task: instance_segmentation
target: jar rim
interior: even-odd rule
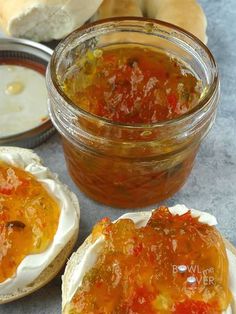
[[[48,68],[50,72],[52,84],[62,99],[64,99],[74,114],[80,114],[91,118],[106,125],[115,126],[122,128],[128,128],[139,129],[143,128],[150,129],[157,127],[173,126],[184,122],[188,119],[193,117],[195,113],[200,113],[205,110],[205,108],[215,94],[219,85],[218,67],[214,58],[214,57],[208,47],[199,39],[194,35],[187,31],[173,24],[155,19],[140,17],[113,17],[111,18],[104,19],[91,23],[85,24],[72,32],[61,41],[55,49]],[[166,27],[179,33],[189,38],[199,46],[206,54],[212,65],[212,70],[214,70],[214,76],[212,82],[203,97],[200,99],[198,104],[190,110],[182,115],[173,119],[146,124],[144,123],[137,123],[133,124],[129,123],[123,123],[115,121],[110,121],[110,120],[87,111],[74,104],[72,100],[68,97],[59,84],[56,69],[56,56],[63,51],[72,38],[73,41],[78,34],[78,38],[89,32],[98,26],[109,25],[109,23],[117,23],[121,22],[137,22],[135,23],[143,22]]]

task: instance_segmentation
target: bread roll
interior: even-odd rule
[[[105,0],[98,11],[95,17],[96,20],[104,18],[112,17],[117,16],[145,16],[149,18],[152,18],[171,23],[177,26],[182,28],[191,33],[197,37],[206,44],[207,40],[206,32],[207,22],[206,17],[203,10],[196,0],[123,0],[119,1],[113,0]]]
[[[101,19],[113,17],[126,16],[134,16],[143,17],[142,12],[137,2],[137,0],[119,0],[121,1],[113,0],[104,0],[102,4],[98,10],[96,14],[95,19]]]
[[[0,0],[0,25],[7,34],[16,37],[22,37],[31,39],[37,41],[48,41],[54,39],[61,39],[75,29],[87,21],[96,11],[101,4],[103,0]]]
[[[207,26],[207,22],[206,17],[203,10],[199,4],[194,0],[143,0],[145,4],[145,11],[149,17],[161,20],[167,22],[171,23],[188,31],[197,37],[206,44],[207,41],[206,30]]]

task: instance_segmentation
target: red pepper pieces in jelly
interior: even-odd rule
[[[182,303],[178,303],[175,307],[175,309],[174,313],[177,314],[217,314],[220,312],[215,308],[210,306],[207,303],[199,301],[188,300]]]
[[[95,226],[92,233],[97,238],[102,235],[106,238],[103,250],[100,254],[96,263],[92,269],[85,274],[83,285],[79,288],[70,305],[71,313],[76,314],[90,313],[95,314],[101,313],[106,314],[167,314],[171,313],[178,314],[220,314],[227,308],[231,300],[231,294],[229,290],[228,263],[223,242],[219,232],[213,227],[199,222],[197,218],[192,217],[190,211],[182,215],[172,215],[166,206],[155,210],[145,227],[137,228],[131,219],[121,219],[112,224],[108,219],[104,219]]]
[[[155,123],[161,121],[170,120],[182,115],[192,109],[198,102],[201,95],[201,84],[193,73],[184,64],[165,53],[145,48],[135,47],[123,47],[121,48],[112,48],[92,51],[89,51],[86,56],[81,58],[73,66],[73,70],[69,70],[63,86],[64,91],[75,104],[87,111],[112,121],[127,124],[146,123]]]
[[[47,191],[41,183],[37,181],[35,177],[28,172],[21,169],[0,161],[0,283],[15,275],[18,267],[24,258],[29,255],[44,252],[51,243],[58,227],[60,213],[60,209],[55,199]]]

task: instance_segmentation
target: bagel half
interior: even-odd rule
[[[68,302],[69,298],[69,289],[72,277],[75,270],[80,265],[85,254],[85,253],[91,245],[93,243],[92,239],[92,235],[90,234],[76,252],[73,253],[68,262],[66,266],[64,275],[62,277],[62,314],[70,314],[70,306]],[[235,258],[236,261],[236,249],[228,240],[224,239],[223,239],[228,253],[232,254]],[[235,298],[230,305],[232,313],[236,314],[236,305]],[[140,215],[140,218],[146,218],[147,216],[147,212],[138,212],[138,215]],[[234,284],[235,290],[236,288],[236,281]],[[236,291],[234,291],[234,296],[236,293]]]
[[[52,280],[60,271],[63,267],[67,261],[75,245],[78,235],[78,233],[73,236],[73,237],[66,245],[59,254],[54,260],[39,276],[36,280],[29,285],[11,294],[1,295],[0,293],[0,304],[3,304],[11,302],[26,296],[38,290],[44,286]]]
[[[0,304],[7,303],[16,300],[32,293],[45,285],[55,277],[63,267],[72,251],[78,237],[79,225],[78,223],[76,227],[77,228],[73,228],[73,233],[67,243],[64,243],[60,251],[52,261],[48,265],[39,275],[34,281],[12,292],[13,293],[2,294],[0,288]],[[27,149],[11,147],[0,147],[0,160],[1,158],[1,153],[5,154],[9,154],[16,153],[20,155],[24,161],[28,162],[29,161],[38,165],[42,165],[41,161],[38,155],[32,151]],[[58,184],[62,187],[64,192],[68,195],[68,199],[73,207],[70,209],[75,211],[78,222],[79,222],[80,210],[78,200],[74,193],[71,192],[65,185],[60,182],[55,174],[49,172],[51,178]],[[51,191],[48,192],[52,195]],[[39,253],[41,254],[45,252]]]

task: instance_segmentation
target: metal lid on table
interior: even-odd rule
[[[19,100],[19,96],[14,98],[14,95],[10,95],[8,99],[6,95],[7,102],[4,97],[0,97],[0,116],[4,121],[0,127],[0,145],[7,145],[24,147],[28,148],[32,148],[39,145],[48,139],[52,135],[55,130],[48,115],[48,114],[35,122],[35,125],[32,126],[32,122],[30,118],[36,111],[32,104],[32,108],[30,108],[31,114],[29,118],[29,129],[26,125],[22,125],[22,130],[18,129],[16,132],[10,131],[4,132],[4,122],[5,126],[8,124],[7,119],[14,119],[8,123],[14,125],[14,120],[19,116],[20,118],[20,113],[14,112],[14,105],[11,110],[10,106]],[[0,66],[4,65],[15,70],[14,65],[33,70],[45,76],[47,66],[53,52],[50,48],[41,44],[24,39],[6,38],[0,38]],[[27,104],[23,111],[25,111],[27,117],[27,110],[31,104]],[[27,83],[29,80],[29,73],[27,73],[25,79]],[[35,101],[38,100],[35,105],[39,106],[39,100],[36,96]],[[41,105],[47,108],[47,101]],[[19,75],[15,73],[14,75],[14,79]],[[20,96],[21,103],[23,95]],[[9,73],[7,73],[8,78],[5,80],[9,79]],[[24,116],[24,121],[28,118]],[[26,97],[26,103],[29,98]],[[0,91],[0,93],[4,93],[4,91]],[[46,83],[45,85],[45,91],[46,89]],[[37,92],[37,86],[35,86]],[[1,86],[3,87],[5,83]],[[19,121],[15,121],[19,123]],[[2,114],[1,112],[2,107]]]

